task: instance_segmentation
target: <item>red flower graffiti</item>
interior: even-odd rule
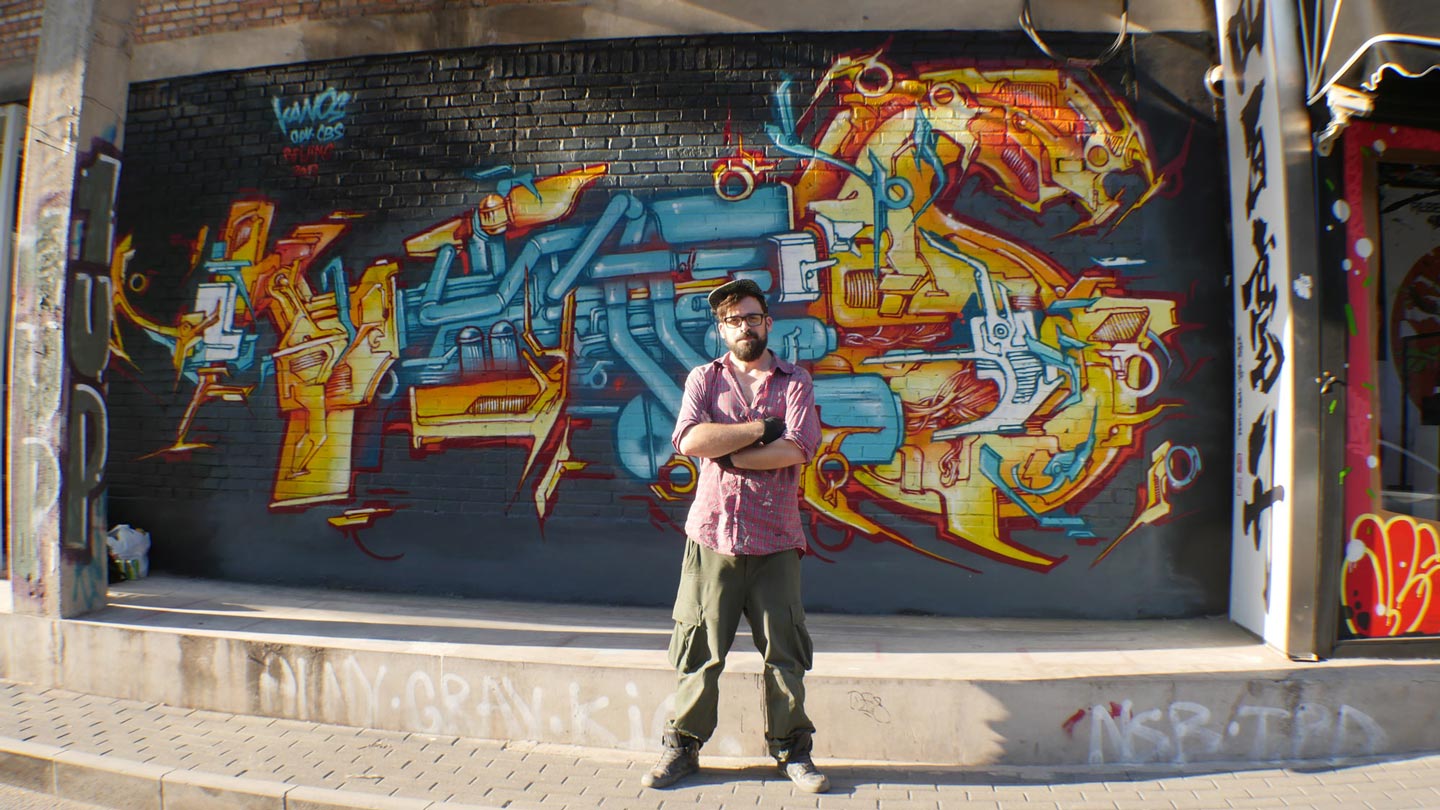
[[[1399,514],[1387,519],[1375,514],[1364,514],[1355,521],[1347,544],[1342,586],[1347,611],[1346,622],[1352,633],[1372,637],[1440,633],[1440,605],[1433,600],[1436,581],[1440,576],[1440,527]]]

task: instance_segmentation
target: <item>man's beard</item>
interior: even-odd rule
[[[738,360],[745,362],[752,362],[760,358],[766,350],[768,342],[768,338],[751,332],[747,332],[746,334],[736,339],[731,346],[731,350]]]

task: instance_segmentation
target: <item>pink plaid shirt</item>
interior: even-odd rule
[[[771,470],[725,470],[712,460],[704,457],[699,462],[699,479],[685,528],[689,538],[724,555],[761,555],[807,547],[799,516],[799,465]],[[727,354],[690,371],[672,439],[678,453],[680,440],[688,429],[699,423],[737,424],[774,416],[785,419],[787,429],[781,438],[793,442],[809,458],[813,457],[821,435],[811,376],[807,371],[776,356],[771,371],[759,384],[753,407],[746,404]]]

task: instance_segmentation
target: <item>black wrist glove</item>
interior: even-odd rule
[[[736,469],[731,458],[731,454],[728,453],[722,456],[714,457],[712,460],[723,469],[734,471]]]
[[[783,419],[776,417],[767,417],[762,420],[764,427],[764,431],[759,441],[760,445],[767,445],[779,438],[783,435],[786,429],[786,424]]]

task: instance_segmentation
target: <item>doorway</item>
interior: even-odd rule
[[[1345,232],[1344,269],[1347,325],[1344,466],[1338,473],[1345,503],[1339,640],[1440,638],[1440,601],[1434,590],[1440,583],[1440,132],[1366,122],[1352,126],[1345,134],[1344,193],[1325,215]]]

